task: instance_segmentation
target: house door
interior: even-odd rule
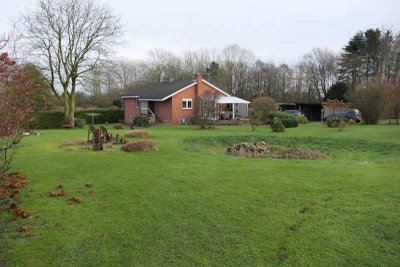
[[[140,110],[141,112],[139,113],[146,115],[148,114],[148,101],[140,101]]]

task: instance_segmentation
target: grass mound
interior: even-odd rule
[[[283,147],[289,149],[303,149],[320,151],[326,154],[327,158],[345,160],[372,160],[374,161],[388,159],[398,155],[400,149],[400,145],[394,143],[373,141],[353,138],[355,139],[312,137],[283,137],[255,135],[228,135],[230,136],[200,137],[188,137],[183,140],[186,149],[192,151],[214,153],[224,153],[227,147],[243,142],[256,142],[265,141],[269,145]]]
[[[148,131],[138,130],[135,131],[127,132],[125,136],[128,137],[130,137],[141,138],[147,137],[151,134]]]
[[[139,141],[126,144],[121,146],[121,149],[126,152],[148,151],[154,151],[158,150],[157,144],[155,141],[151,140],[147,140],[143,141]]]

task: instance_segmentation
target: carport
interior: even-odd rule
[[[244,118],[248,116],[248,105],[250,102],[240,98],[232,96],[220,96],[217,101],[218,107],[218,111],[221,111],[221,106],[226,106],[225,111],[227,110],[229,105],[231,105],[232,109],[232,119],[235,119],[235,117],[242,117]]]

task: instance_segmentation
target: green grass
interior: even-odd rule
[[[341,132],[316,123],[288,129],[283,133],[273,133],[269,127],[259,127],[254,134],[248,126],[222,126],[217,130],[199,130],[194,126],[158,126],[147,129],[152,135],[148,138],[159,142],[159,152],[124,153],[115,148],[104,153],[69,149],[60,146],[63,140],[85,138],[87,130],[43,130],[39,136],[26,137],[23,148],[18,150],[12,170],[28,173],[28,185],[19,197],[23,208],[33,213],[33,217],[15,222],[6,222],[7,214],[0,215],[0,259],[9,266],[256,266],[290,265],[297,266],[395,266],[400,264],[400,127],[350,125]],[[316,149],[328,153],[325,160],[291,160],[236,158],[223,153],[228,145],[245,140],[266,140],[269,144]],[[61,183],[70,193],[67,197],[51,198],[39,194],[51,191]],[[67,199],[72,196],[84,197],[85,203],[67,206]],[[32,224],[34,230],[24,233],[16,233],[16,228],[24,223]],[[93,195],[84,186],[86,182],[93,182]],[[114,130],[110,128],[110,132],[121,135],[128,130]]]

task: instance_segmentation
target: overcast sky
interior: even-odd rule
[[[254,51],[257,57],[264,60],[272,60],[278,63],[294,63],[305,53],[309,52],[313,47],[326,47],[338,53],[356,31],[385,26],[391,28],[396,32],[400,30],[400,0],[336,0],[332,1],[322,0],[263,1],[247,0],[172,0],[168,1],[142,0],[138,1],[124,0],[104,0],[114,8],[115,12],[122,16],[122,22],[126,25],[125,44],[119,51],[121,57],[130,58],[145,58],[149,50],[156,48],[162,48],[178,54],[186,50],[195,50],[203,47],[221,49],[227,45],[235,43]],[[25,12],[34,5],[35,0],[0,0],[1,11],[0,22],[0,33],[6,32],[21,12]]]

